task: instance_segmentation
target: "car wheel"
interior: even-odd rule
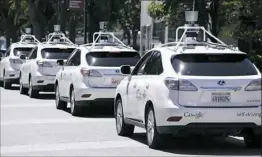
[[[162,136],[157,132],[156,125],[155,115],[154,111],[152,107],[151,106],[148,110],[148,111],[146,115],[146,130],[147,142],[149,147],[155,149],[159,148],[163,145]]]
[[[56,98],[55,103],[56,101],[56,107],[57,109],[66,110],[67,108],[67,102],[61,101],[60,98],[59,90],[58,86],[59,85],[55,86],[55,92]]]
[[[29,91],[28,90],[27,88],[24,88],[22,81],[21,74],[19,79],[20,81],[19,80],[20,84],[20,88],[19,86],[20,94],[25,94]]]
[[[3,85],[4,89],[10,89],[12,85],[9,81],[8,83],[7,80],[5,78],[5,73],[4,71],[3,78]]]
[[[29,87],[28,94],[30,98],[37,98],[39,93],[39,91],[38,91],[34,89],[33,90],[33,85],[31,80],[32,80],[30,77],[29,82]]]
[[[118,99],[116,103],[117,103],[116,110],[115,118],[116,120],[116,126],[117,134],[120,136],[125,136],[129,137],[133,135],[134,131],[134,126],[132,125],[126,124],[124,121],[124,119],[123,108],[121,99]]]
[[[244,138],[244,141],[247,148],[262,148],[262,135],[255,135],[251,133],[247,134]]]
[[[70,107],[71,115],[74,116],[79,116],[80,114],[80,105],[79,107],[75,100],[75,96],[74,89],[72,89],[70,93],[70,98],[71,96],[70,101],[70,105],[71,109]]]

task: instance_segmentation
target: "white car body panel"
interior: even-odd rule
[[[121,49],[113,46],[104,46],[102,47],[98,46],[90,50],[88,46],[81,46],[77,49],[82,52],[80,58],[81,62],[79,66],[65,66],[57,73],[56,77],[56,81],[59,88],[59,93],[61,97],[68,101],[70,97],[70,86],[74,87],[75,97],[75,101],[80,102],[100,100],[110,101],[114,99],[116,87],[125,76],[120,74],[120,66],[115,67],[99,66],[89,66],[86,59],[86,55],[90,53],[90,52],[95,53],[112,51],[125,52],[127,53],[132,52],[136,52],[135,50],[127,48],[123,49],[121,46]],[[82,68],[84,68],[87,70],[94,70],[100,73],[101,77],[84,76],[80,73]],[[83,96],[89,94],[91,96]]]
[[[192,123],[251,123],[261,127],[261,90],[257,91],[245,91],[245,88],[254,80],[261,79],[261,74],[255,66],[258,75],[246,76],[195,76],[189,76],[177,74],[172,66],[170,59],[173,55],[181,54],[182,49],[179,49],[175,52],[173,51],[175,47],[157,47],[149,51],[156,51],[161,53],[163,72],[159,75],[143,75],[129,76],[131,79],[130,83],[126,77],[118,86],[115,94],[115,98],[121,97],[125,119],[129,119],[134,120],[134,124],[138,122],[145,126],[145,110],[147,102],[152,102],[156,118],[156,126],[185,126]],[[190,81],[194,86],[198,88],[198,91],[185,91],[169,90],[164,82],[165,78],[172,78],[175,80],[181,80],[181,79]],[[182,54],[221,54],[246,54],[239,51],[231,51],[230,49],[220,50],[198,46],[194,49],[184,50]],[[231,101],[228,103],[211,103],[211,92],[229,92],[231,95]],[[181,117],[183,118],[179,121],[167,121],[167,119],[174,116]],[[216,83],[220,80],[225,80],[226,84],[224,86],[220,86]]]
[[[6,55],[7,55],[9,51],[9,55],[2,58],[2,59],[0,62],[0,80],[6,79],[15,80],[19,79],[20,75],[20,71],[23,63],[25,62],[19,58],[21,57],[15,55],[14,53],[14,49],[19,48],[33,48],[37,45],[33,44],[29,44],[13,43],[15,44],[11,44],[11,46],[10,46],[5,54]],[[11,63],[10,60],[14,60],[15,61]],[[5,71],[5,75],[4,77],[4,73]]]
[[[23,85],[25,87],[29,85],[29,78],[31,75],[31,78],[33,86],[43,86],[43,87],[48,85],[53,86],[55,82],[55,78],[57,73],[62,67],[58,65],[57,64],[57,60],[60,58],[56,59],[46,59],[42,57],[41,51],[46,48],[51,49],[59,48],[60,49],[73,49],[77,48],[75,46],[59,44],[38,44],[37,47],[37,54],[36,58],[26,60],[26,61],[23,65],[21,71],[22,77],[21,81]],[[40,64],[36,63],[39,62]]]

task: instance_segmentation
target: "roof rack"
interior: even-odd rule
[[[187,24],[186,24],[183,26],[178,27],[176,31],[176,38],[175,42],[168,43],[160,45],[160,47],[162,47],[174,45],[175,47],[175,49],[173,50],[177,51],[178,50],[180,46],[187,46],[191,45],[200,46],[198,45],[206,46],[214,48],[226,48],[236,51],[233,47],[226,44],[204,28],[205,27],[200,26],[197,24],[194,23],[198,20],[198,11],[187,11],[185,12],[186,20]],[[199,41],[197,38],[200,31],[204,32],[203,33],[203,38]],[[209,36],[213,38],[217,43],[207,41],[207,36]],[[179,40],[179,31],[182,31],[180,30],[184,30],[182,35]]]
[[[20,42],[19,40],[18,44],[34,44],[41,43],[39,40],[38,41],[34,35],[31,35],[31,28],[25,28],[25,34],[23,35],[21,35]]]
[[[68,39],[65,35],[65,34],[60,31],[61,29],[60,25],[54,25],[54,32],[49,34],[48,33],[47,40],[47,41],[43,43],[48,44],[63,44],[74,45],[75,47],[75,44]]]
[[[126,45],[120,40],[111,32],[107,32],[107,28],[108,22],[106,21],[102,21],[99,23],[101,32],[95,32],[93,35],[93,43],[91,43],[80,45],[81,46],[92,46],[88,49],[92,49],[96,46],[121,46],[125,48],[131,49],[133,48]],[[112,41],[109,41],[110,37]]]
[[[93,35],[93,43],[89,43],[81,45],[82,46],[92,46],[88,49],[92,49],[96,46],[120,46],[130,49],[131,49],[133,48],[126,45],[113,34],[114,33],[109,32],[105,32],[99,31],[101,32],[95,32]],[[111,37],[111,41],[109,41],[110,39]]]

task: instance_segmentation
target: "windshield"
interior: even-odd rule
[[[74,50],[74,48],[46,48],[44,49],[43,49],[41,53],[43,58],[46,59],[68,59],[68,58]]]
[[[14,51],[13,52],[15,56],[19,56],[23,54],[24,55],[28,57],[30,53],[33,48],[14,48]]]
[[[87,63],[92,66],[101,66],[116,67],[120,66],[125,65],[135,66],[138,61],[139,61],[140,57],[140,55],[136,52],[91,52],[86,55],[86,57]]]
[[[252,62],[248,59],[246,55],[242,54],[180,54],[182,55],[177,55],[172,58],[171,60],[174,70],[182,75],[199,76],[237,76],[256,75],[258,74],[256,68],[254,67]]]

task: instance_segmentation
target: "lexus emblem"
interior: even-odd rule
[[[217,84],[221,86],[225,85],[225,81],[223,80],[221,80],[216,83],[219,83]]]
[[[120,70],[115,70],[116,73],[120,73]]]

